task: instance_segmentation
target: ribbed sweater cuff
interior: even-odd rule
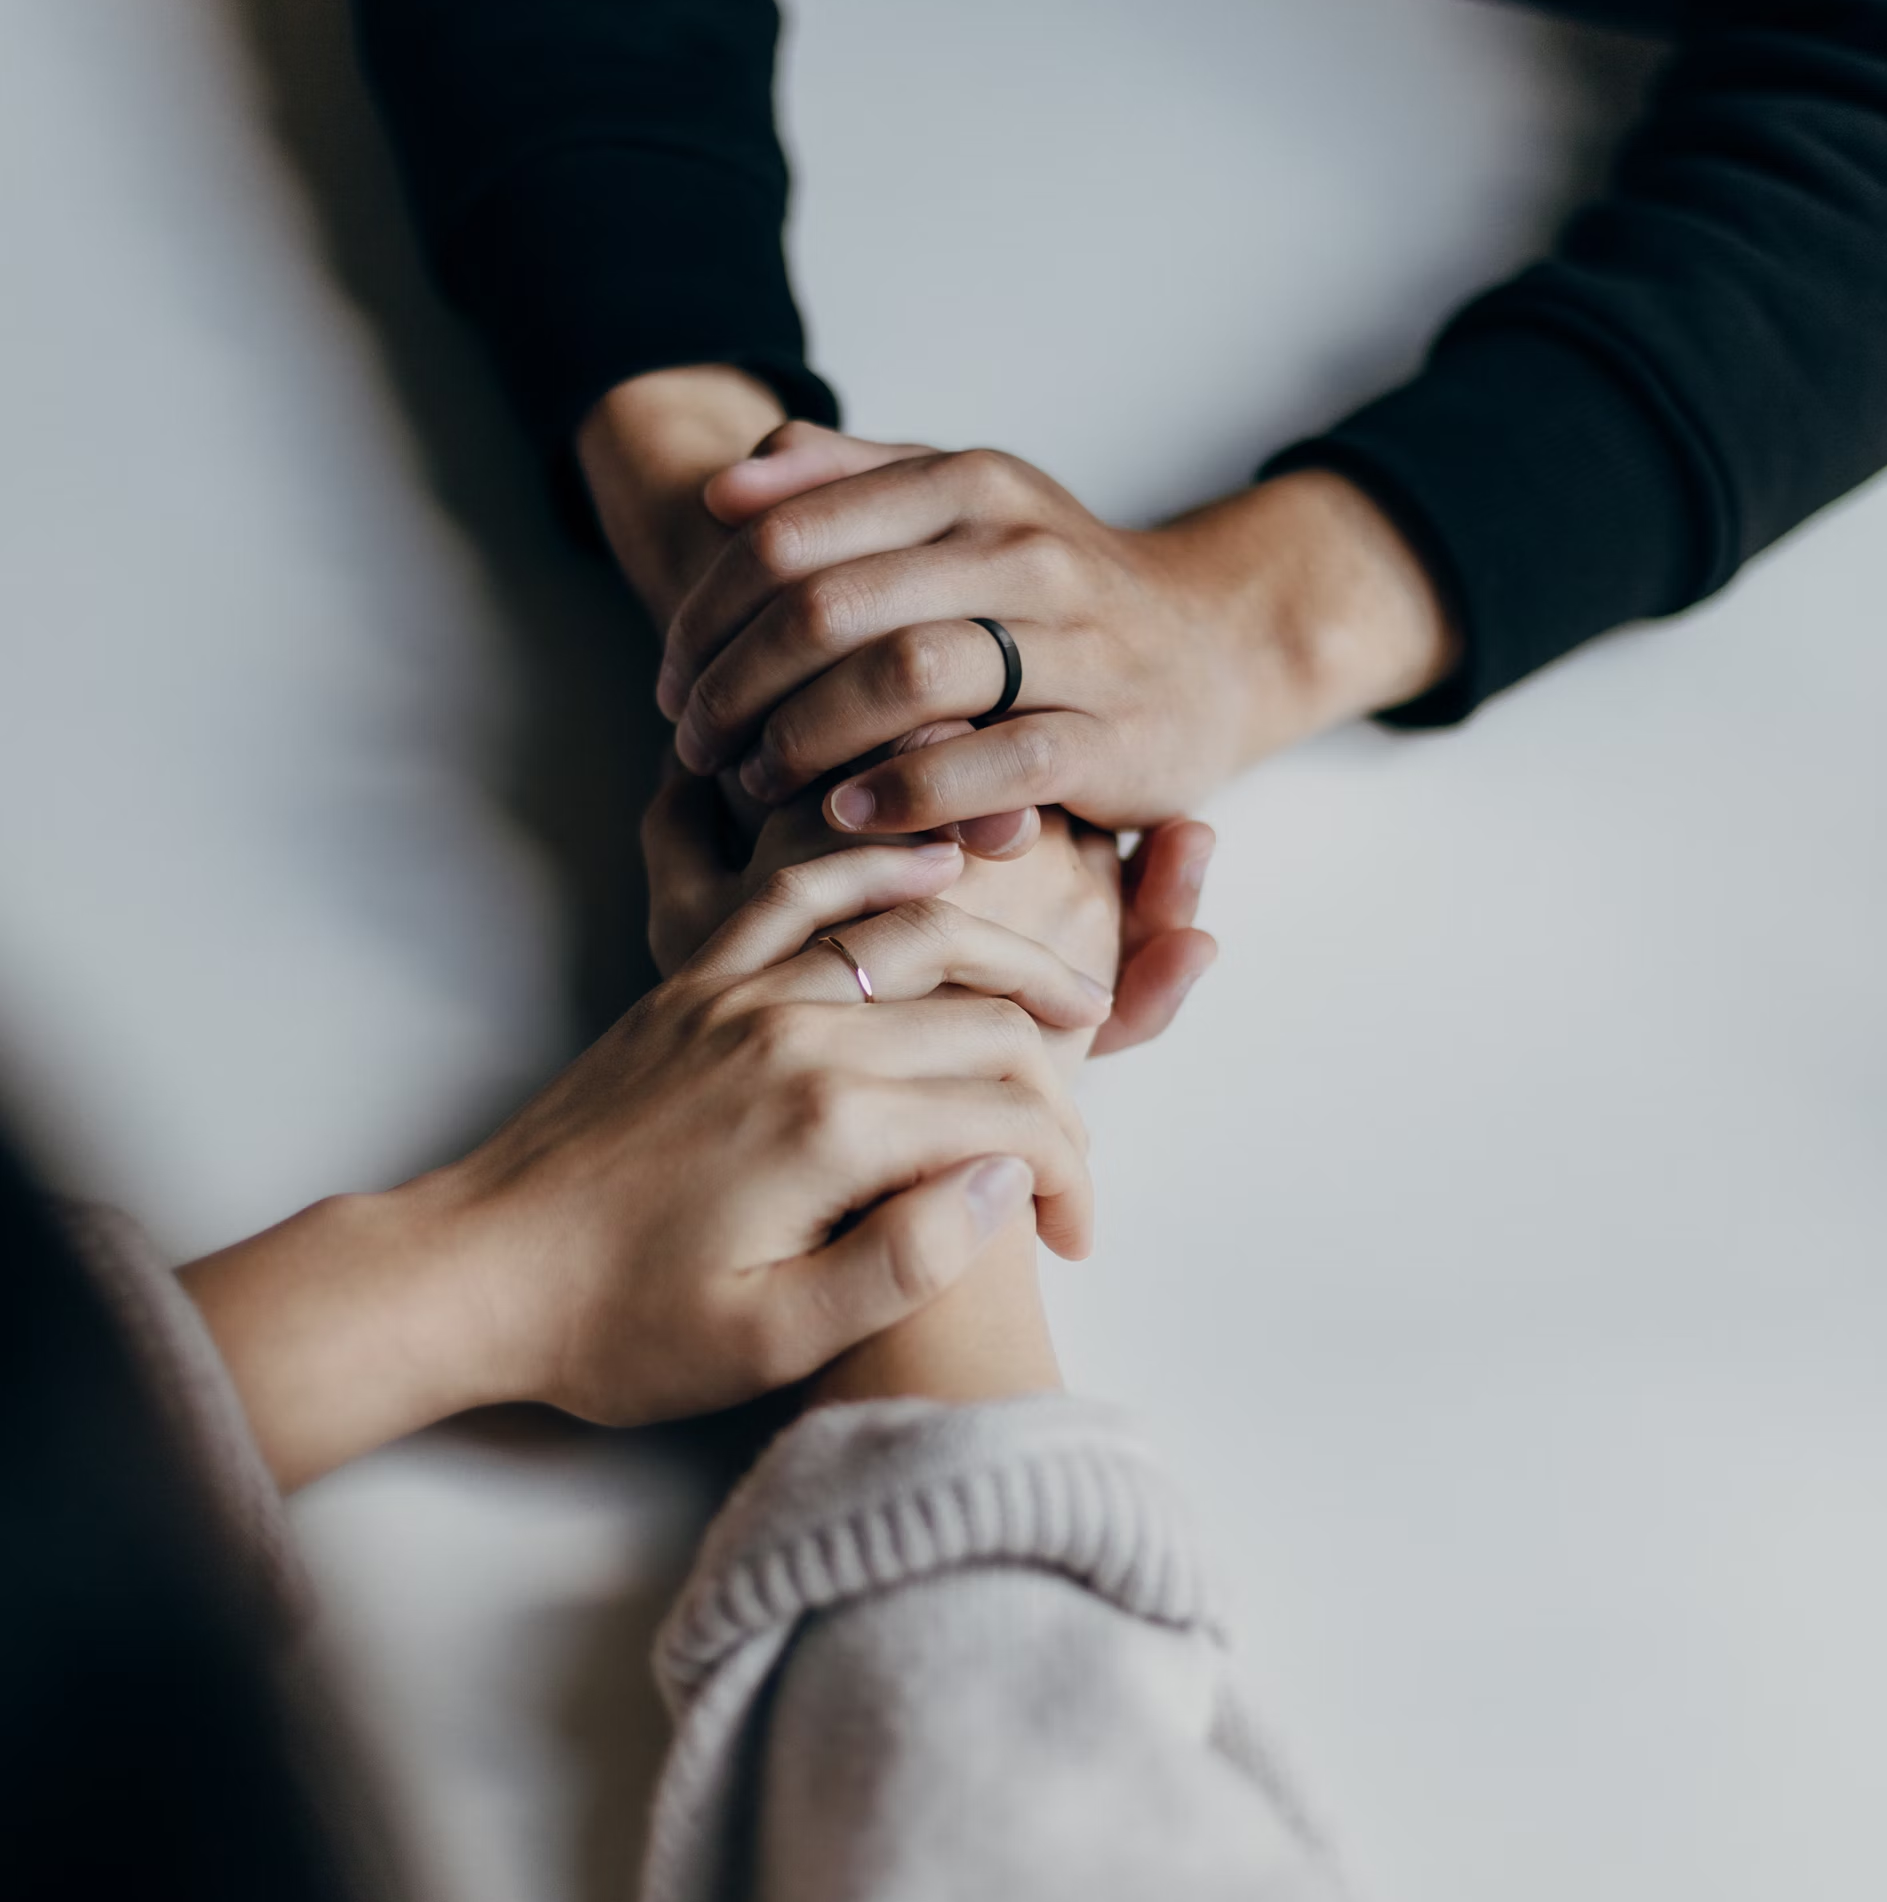
[[[1653,391],[1599,347],[1578,337],[1520,322],[1454,333],[1422,374],[1318,438],[1294,445],[1265,465],[1264,477],[1316,465],[1356,481],[1393,518],[1427,565],[1461,629],[1465,658],[1455,674],[1422,697],[1380,716],[1392,724],[1419,728],[1461,721],[1486,699],[1589,638],[1624,622],[1674,612],[1703,592],[1712,557],[1701,545],[1689,473]]]
[[[480,326],[525,423],[547,455],[561,455],[581,418],[612,386],[636,374],[686,364],[727,362],[772,385],[790,415],[835,424],[838,408],[830,389],[809,369],[781,249],[779,196],[737,168],[687,153],[595,143],[546,154],[485,195],[444,241],[439,262],[444,283]]]
[[[672,1708],[683,1712],[724,1661],[750,1644],[782,1633],[807,1614],[955,1567],[973,1564],[1031,1564],[1075,1579],[1132,1616],[1220,1633],[1223,1620],[1183,1500],[1123,1414],[1095,1403],[1051,1395],[965,1407],[906,1399],[826,1408],[809,1415],[775,1442],[717,1519],[685,1590],[657,1640],[656,1669]]]

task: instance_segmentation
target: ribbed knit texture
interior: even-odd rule
[[[983,1816],[962,1869],[976,1869],[983,1900],[1066,1893],[1073,1866],[1045,1867],[1035,1820],[1014,1829],[1009,1804],[1054,1784],[1039,1755],[1044,1710],[1030,1700],[1006,1714],[1003,1685],[1018,1681],[1010,1646],[1025,1629],[1035,1658],[1068,1647],[1084,1660],[1079,1675],[1171,1678],[1160,1700],[1195,1710],[1175,1740],[1147,1710],[1068,1738],[1067,1762],[1094,1761],[1077,1785],[1082,1810],[1115,1811],[1124,1869],[1161,1844],[1140,1800],[1117,1784],[1143,1756],[1154,1770],[1139,1781],[1201,1834],[1169,1867],[1274,1872],[1276,1896],[1334,1896],[1336,1882],[1230,1685],[1221,1606],[1183,1500],[1126,1417],[1112,1409],[1054,1394],[966,1408],[897,1400],[817,1411],[776,1441],[712,1526],[693,1575],[657,1640],[656,1671],[679,1727],[658,1803],[644,1893],[648,1902],[726,1902],[750,1896],[797,1896],[811,1866],[829,1899],[967,1894],[949,1868],[904,1855],[958,1809]],[[811,1776],[821,1801],[790,1803],[788,1855],[769,1821],[769,1713],[804,1704],[823,1713],[788,1751],[792,1775]],[[911,1783],[910,1765],[968,1720],[978,1740],[979,1766]],[[969,1646],[970,1664],[941,1684],[926,1667],[926,1647]],[[889,1740],[863,1762],[846,1741],[866,1731]],[[987,1776],[1012,1794],[989,1814]]]
[[[917,1400],[821,1409],[780,1440],[714,1523],[691,1581],[658,1639],[658,1669],[665,1693],[678,1713],[732,1651],[815,1610],[969,1562],[1021,1561],[1065,1573],[1134,1616],[1221,1632],[1220,1618],[1183,1501],[1122,1416],[1097,1404],[1056,1398],[956,1409]]]

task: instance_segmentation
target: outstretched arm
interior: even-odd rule
[[[1391,716],[1410,726],[1458,721],[1490,695],[1606,628],[1683,609],[1724,585],[1746,560],[1887,464],[1887,3],[1880,0],[1689,0],[1659,10],[1682,22],[1670,63],[1603,196],[1573,217],[1549,258],[1471,304],[1446,328],[1419,377],[1269,466],[1337,471],[1363,487],[1401,526],[1436,575],[1464,636],[1461,662],[1439,689]]]
[[[1107,1014],[1107,992],[1038,944],[941,900],[963,862],[949,846],[840,854],[785,871],[580,1060],[464,1160],[383,1195],[334,1198],[183,1271],[279,1483],[290,1488],[382,1442],[468,1406],[531,1398],[601,1421],[623,1423],[715,1410],[800,1379],[935,1296],[1030,1205],[1053,1246],[1085,1252],[1089,1220],[1083,1133],[1038,1025],[1092,1026]],[[838,925],[877,981],[880,1001],[867,1009],[845,964],[812,936]]]
[[[790,416],[836,422],[833,392],[809,369],[782,243],[789,177],[772,118],[778,11],[769,0],[351,0],[360,59],[400,166],[416,227],[436,281],[478,331],[519,416],[572,507],[592,507],[628,580],[662,623],[726,537],[701,505],[701,485]]]
[[[770,508],[737,538],[678,612],[670,634],[682,757],[699,771],[737,765],[757,797],[783,799],[897,731],[990,707],[1002,676],[992,646],[965,617],[990,614],[1013,628],[1026,661],[1023,694],[1011,719],[923,760],[891,759],[833,789],[828,811],[841,828],[923,829],[1055,800],[1099,823],[1135,826],[1188,809],[1249,760],[1360,711],[1416,726],[1461,719],[1488,696],[1605,628],[1682,609],[1718,588],[1752,555],[1887,461],[1887,0],[1695,0],[1647,119],[1625,148],[1609,193],[1571,221],[1552,257],[1462,311],[1413,382],[1269,463],[1258,486],[1151,532],[1104,525],[1038,470],[985,449],[906,461]],[[721,479],[737,495],[752,468]]]

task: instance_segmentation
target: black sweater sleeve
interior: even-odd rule
[[[1593,635],[1625,621],[1677,612],[1722,586],[1747,558],[1887,463],[1887,0],[1736,0],[1694,6],[1649,116],[1624,150],[1609,196],[1574,217],[1552,257],[1468,306],[1442,334],[1423,373],[1318,439],[1287,450],[1266,472],[1313,464],[1342,470],[1377,497],[1422,551],[1460,619],[1467,659],[1444,686],[1386,717],[1409,726],[1457,721],[1490,695]]]
[[[772,384],[793,415],[836,421],[832,392],[809,370],[781,244],[789,179],[773,123],[772,80],[779,19],[772,0],[352,0],[359,55],[391,136],[435,276],[480,330],[526,423],[546,450],[559,454],[587,409],[616,382],[650,369],[705,362],[737,364]]]

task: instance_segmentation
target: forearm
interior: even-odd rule
[[[499,1361],[476,1341],[454,1261],[425,1202],[431,1191],[425,1180],[385,1195],[329,1197],[267,1231],[183,1268],[179,1280],[202,1314],[244,1407],[254,1437],[280,1488],[289,1492],[356,1457],[471,1406],[513,1397]]]
[[[1876,0],[1814,7],[1795,0],[1701,0],[1680,9],[1685,28],[1646,117],[1620,153],[1609,192],[1569,221],[1551,256],[1473,302],[1449,324],[1420,374],[1271,465],[1339,468],[1384,500],[1442,573],[1463,629],[1463,659],[1442,692],[1397,713],[1402,725],[1457,721],[1487,698],[1605,629],[1682,610],[1722,586],[1745,560],[1887,463],[1887,357],[1879,342],[1887,312],[1887,9]]]
[[[409,202],[439,284],[476,324],[529,430],[545,452],[563,455],[580,421],[606,392],[627,379],[680,363],[740,363],[778,390],[794,413],[833,420],[833,397],[808,369],[780,238],[789,181],[771,117],[777,11],[771,0],[693,0],[685,6],[560,0],[351,0],[362,59],[405,178]]]
[[[1040,1294],[1034,1217],[1031,1211],[991,1240],[975,1264],[953,1287],[919,1312],[845,1353],[818,1377],[808,1398],[811,1405],[905,1396],[966,1403],[1060,1389],[1063,1383]]]
[[[1224,676],[1240,688],[1240,769],[1305,736],[1415,698],[1448,676],[1458,660],[1460,642],[1436,582],[1398,528],[1362,490],[1330,470],[1309,469],[1278,477],[1209,505],[1157,531],[1183,586],[1209,602],[1200,612],[1217,623],[1230,663]]]

